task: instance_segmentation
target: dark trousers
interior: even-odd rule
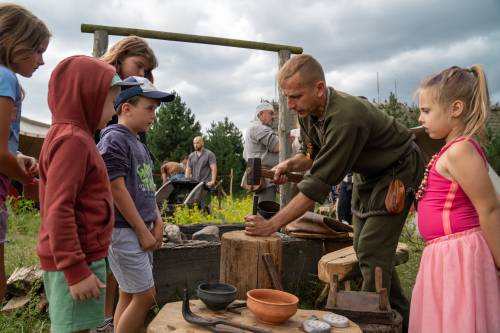
[[[352,197],[352,183],[342,181],[340,185],[339,193],[338,197],[337,214],[340,221],[345,221],[352,225],[351,199]]]
[[[354,248],[358,258],[360,268],[363,278],[362,291],[375,291],[375,286],[374,271],[377,266],[381,267],[383,271],[383,280],[382,284],[389,292],[389,299],[391,307],[402,315],[403,319],[403,326],[407,328],[409,316],[409,303],[404,294],[397,274],[394,268],[394,261],[395,253],[399,238],[411,205],[411,200],[406,200],[405,208],[401,214],[389,216],[374,216],[363,219],[353,216],[354,239]]]

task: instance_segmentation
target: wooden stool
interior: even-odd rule
[[[344,286],[345,290],[350,290],[350,286],[349,281],[362,276],[359,268],[357,256],[352,245],[344,248],[327,254],[322,257],[318,263],[318,278],[326,284],[321,294],[317,299],[316,304],[322,303],[328,294],[329,286],[331,278],[334,274],[338,276],[339,282],[344,282]],[[395,255],[395,267],[408,261],[409,257],[409,253],[408,246],[403,243],[398,243]]]
[[[353,246],[349,246],[337,251],[332,252],[325,255],[321,258],[318,264],[318,276],[321,281],[325,283],[329,283],[333,274],[336,274],[341,282],[347,280],[351,280],[357,277],[361,277],[361,273],[359,269],[358,261]],[[408,246],[403,243],[398,243],[395,255],[395,266],[397,266],[408,261],[409,257],[409,253]]]
[[[265,237],[255,237],[246,235],[244,231],[233,231],[222,234],[221,243],[220,276],[220,282],[227,283],[234,285],[238,290],[237,299],[246,299],[246,291],[257,288],[264,288],[273,289],[272,279],[266,267],[266,264],[263,259],[263,254],[270,254],[276,268],[278,280],[281,278],[282,252],[281,238],[276,235]]]

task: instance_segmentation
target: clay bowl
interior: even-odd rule
[[[299,300],[296,296],[289,293],[278,290],[270,289],[254,289],[247,292],[247,307],[255,316],[258,321],[268,324],[275,325],[280,324],[285,322],[297,312],[297,305]]]
[[[221,283],[215,282],[217,283],[203,283],[198,286],[197,291],[197,295],[208,308],[216,311],[220,310],[224,310],[228,305],[234,301],[236,297],[237,291],[236,287],[228,284]]]

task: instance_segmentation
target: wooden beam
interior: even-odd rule
[[[119,27],[88,24],[81,24],[81,32],[86,33],[93,33],[96,31],[106,31],[108,35],[125,36],[133,35],[146,38],[184,42],[216,45],[252,49],[278,52],[281,50],[287,50],[294,54],[301,54],[304,50],[300,47],[251,41],[235,39],[216,37],[178,33],[139,29]]]

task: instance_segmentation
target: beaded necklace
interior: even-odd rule
[[[437,158],[438,154],[434,154],[428,163],[425,169],[424,173],[423,178],[416,194],[415,193],[415,198],[417,202],[422,198],[426,187],[429,173],[434,163]]]
[[[422,198],[425,191],[427,185],[428,177],[430,170],[435,162],[437,158],[441,153],[444,150],[454,142],[461,139],[461,137],[459,137],[449,142],[444,146],[441,149],[438,153],[434,154],[428,163],[425,169],[423,178],[416,194],[415,193],[415,198],[417,202]]]

